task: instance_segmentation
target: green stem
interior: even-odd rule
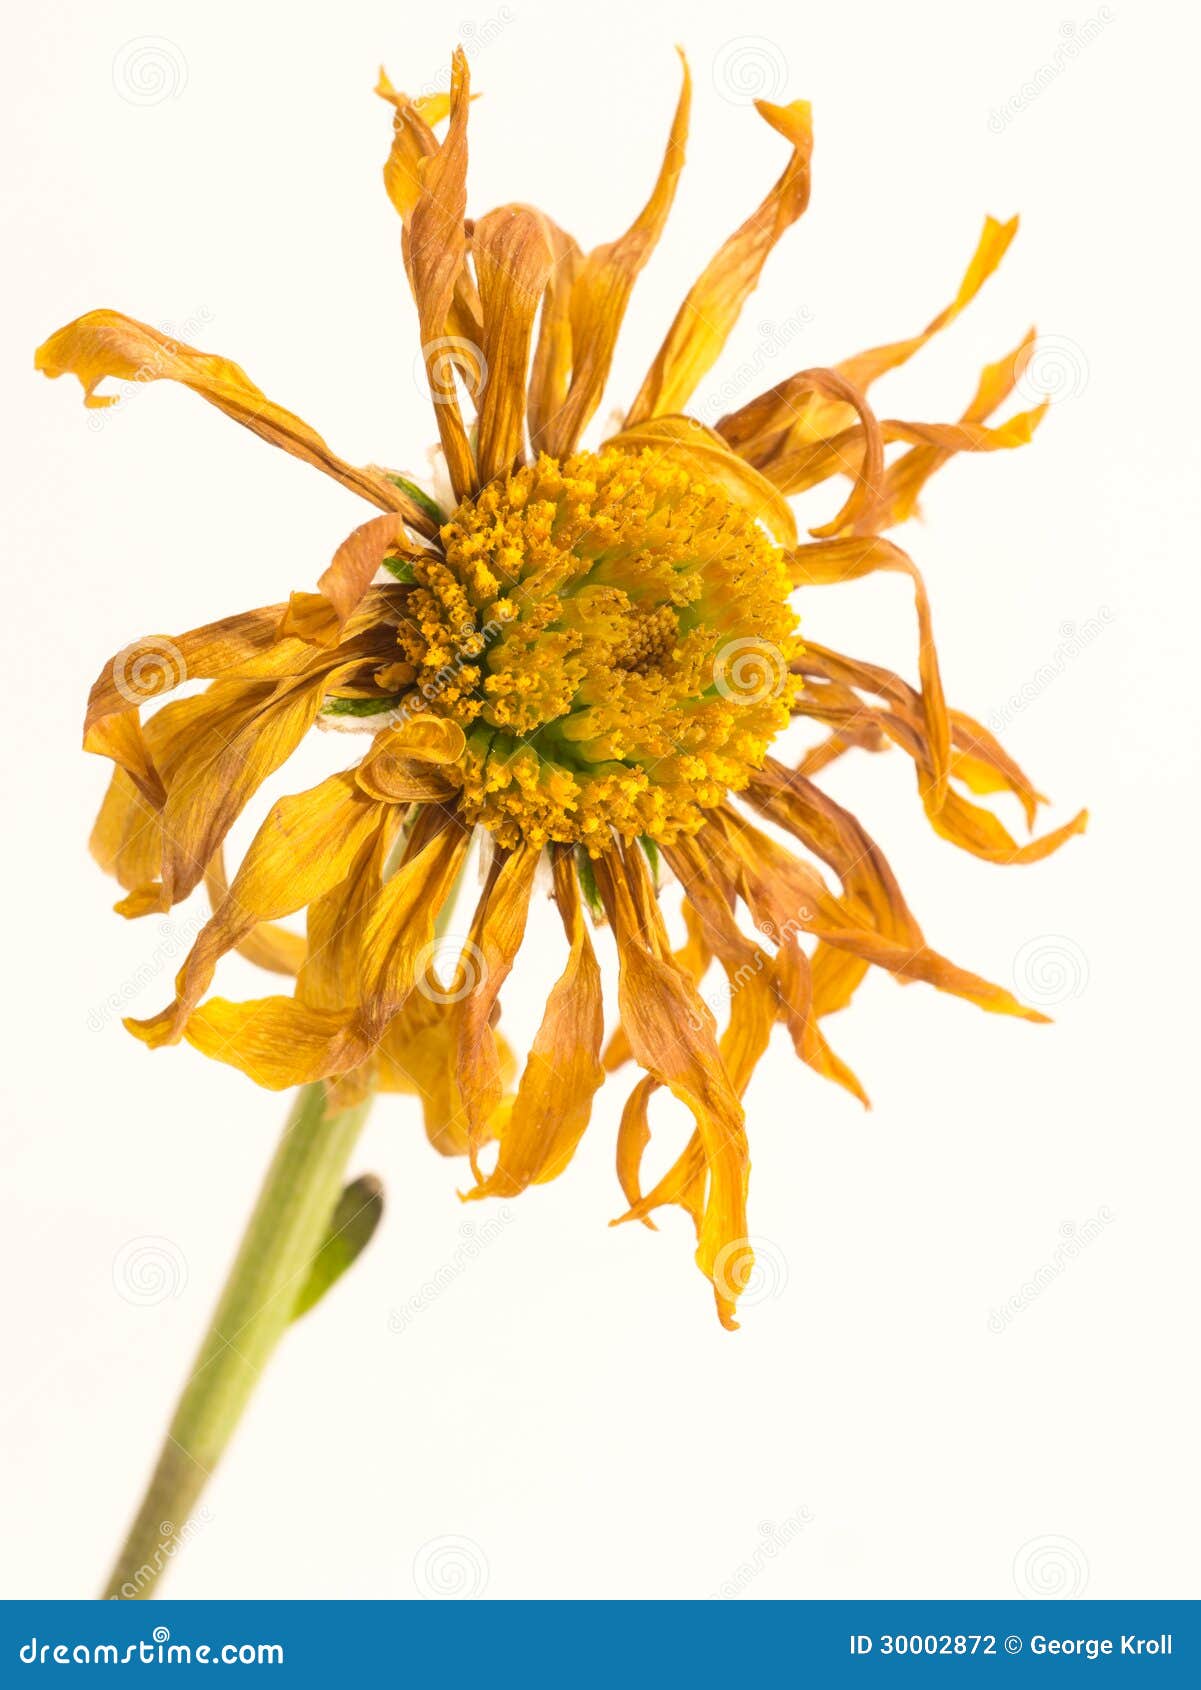
[[[105,1589],[106,1597],[146,1598],[176,1551],[201,1494],[238,1423],[264,1367],[291,1320],[310,1267],[322,1243],[341,1192],[346,1167],[367,1113],[367,1102],[337,1114],[326,1114],[323,1085],[310,1085],[300,1091],[263,1185],[209,1328],[182,1393],[146,1493]]]

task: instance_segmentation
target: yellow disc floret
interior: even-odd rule
[[[795,685],[788,664],[798,650],[784,558],[752,517],[721,490],[652,450],[632,452],[611,448],[558,462],[545,456],[464,503],[440,531],[446,558],[417,562],[400,640],[403,660],[415,670],[414,704],[457,721],[467,733],[462,798],[466,819],[488,827],[503,845],[560,841],[604,849],[613,833],[668,842],[700,825],[703,811],[743,785],[789,717]]]

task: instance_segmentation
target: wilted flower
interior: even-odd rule
[[[206,880],[214,905],[162,1013],[127,1025],[151,1047],[186,1040],[272,1089],[325,1080],[339,1102],[379,1089],[419,1093],[430,1138],[441,1151],[470,1155],[476,1197],[511,1194],[559,1174],[573,1156],[604,1074],[631,1059],[643,1070],[622,1115],[616,1160],[631,1219],[677,1203],[692,1215],[722,1321],[729,1326],[751,1263],[745,1207],[749,1164],[741,1095],[778,1021],[805,1063],[862,1098],[859,1082],[826,1042],[824,1018],[846,1006],[872,964],[1004,1013],[1043,1018],[929,948],[878,845],[814,778],[847,750],[898,746],[913,762],[924,811],[941,837],[991,862],[1034,861],[1083,827],[1084,817],[1023,846],[975,798],[1013,793],[1032,825],[1041,797],[985,727],[944,703],[925,587],[910,558],[881,533],[912,515],[922,486],[954,453],[1012,448],[1030,440],[1043,408],[988,423],[1017,382],[1030,340],[987,370],[958,422],[878,420],[867,393],[960,314],[998,264],[1017,226],[989,220],[954,300],[919,334],[784,380],[707,428],[685,414],[782,233],[804,213],[810,190],[811,118],[806,102],[757,107],[789,149],[782,175],[693,283],[619,431],[591,450],[580,439],[598,408],[634,283],[662,233],[683,164],[691,92],[687,73],[652,196],[624,235],[587,253],[543,213],[518,204],[466,219],[468,65],[458,52],[448,94],[409,99],[381,81],[395,124],[384,180],[397,212],[450,495],[445,510],[409,477],[344,463],[306,423],[266,398],[238,367],[109,310],[91,312],[50,337],[37,356],[47,375],[76,374],[94,407],[103,378],[179,381],[247,427],[338,480],[381,512],[350,533],[312,592],[119,653],[92,689],[84,743],[117,765],[92,841],[96,857],[124,886],[124,916],[167,910]],[[798,633],[796,592],[881,571],[906,574],[916,594],[919,687]],[[518,1081],[496,1019],[543,863],[565,933],[567,958]],[[344,718],[373,733],[354,765],[275,805],[228,883],[222,842],[246,803],[317,723]],[[677,1161],[649,1192],[639,1178],[652,1094],[665,1086],[690,1109],[696,1129]],[[437,971],[439,919],[462,880],[473,840],[482,847],[484,882],[452,977]],[[207,995],[220,957],[234,949],[295,982],[290,992],[239,1003]],[[603,1049],[602,990],[589,921],[604,919],[617,941],[620,1026]],[[842,476],[850,485],[840,509],[802,540],[790,497]],[[824,736],[793,768],[768,753],[793,718],[818,723]],[[657,899],[661,864],[681,883],[686,938],[673,946]],[[729,1022],[720,1033],[699,988],[714,963],[730,983]],[[141,721],[138,706],[187,678],[212,684]],[[305,909],[306,940],[274,924]]]

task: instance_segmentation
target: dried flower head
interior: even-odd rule
[[[781,177],[691,286],[619,432],[590,450],[580,440],[599,405],[633,286],[665,224],[683,162],[690,101],[688,70],[652,195],[624,235],[587,253],[543,213],[519,204],[466,218],[468,67],[456,53],[449,93],[411,100],[381,80],[395,123],[384,183],[398,215],[449,490],[446,509],[409,477],[344,463],[306,423],[269,400],[233,362],[175,342],[114,311],[93,311],[54,334],[37,355],[47,375],[76,374],[94,407],[102,379],[179,381],[256,433],[330,475],[382,512],[353,530],[312,591],[172,637],[140,641],[108,664],[90,695],[85,744],[117,765],[91,843],[126,892],[117,909],[130,918],[168,909],[205,881],[214,904],[161,1014],[127,1024],[150,1047],[186,1040],[273,1089],[322,1080],[343,1100],[377,1089],[418,1093],[433,1144],[471,1158],[474,1197],[511,1194],[558,1174],[573,1156],[604,1074],[631,1059],[642,1069],[622,1115],[616,1162],[631,1219],[677,1203],[695,1220],[699,1261],[728,1326],[751,1265],[745,1209],[749,1163],[741,1096],[777,1022],[805,1063],[862,1098],[859,1082],[826,1042],[824,1018],[846,1006],[871,965],[1004,1013],[1042,1018],[929,948],[878,845],[814,778],[847,751],[897,747],[913,761],[923,809],[941,837],[993,863],[1034,861],[1082,828],[1085,816],[1021,846],[976,798],[1014,794],[1031,826],[1042,798],[986,729],[944,702],[924,585],[910,558],[882,533],[912,515],[923,484],[955,454],[1026,444],[1043,410],[987,421],[1014,390],[1030,340],[987,370],[958,422],[933,424],[878,419],[867,394],[961,312],[998,264],[1017,226],[989,220],[954,300],[919,334],[780,382],[708,428],[685,414],[781,234],[804,213],[810,189],[811,115],[805,102],[757,107],[789,149]],[[799,635],[796,592],[881,571],[903,572],[916,594],[919,685]],[[496,1018],[544,862],[568,951],[519,1081]],[[316,723],[343,717],[371,732],[363,757],[313,788],[275,803],[230,882],[222,842],[248,801]],[[639,1177],[652,1095],[665,1086],[691,1110],[696,1130],[673,1166],[648,1192]],[[220,957],[234,949],[292,981],[291,992],[239,1003],[207,995]],[[450,977],[439,970],[439,920],[461,883],[473,840],[482,847],[483,884]],[[589,927],[600,918],[617,941],[620,1024],[604,1048],[601,981]],[[790,498],[841,476],[850,488],[830,520],[800,538]],[[770,745],[798,717],[822,733],[796,768],[771,758]],[[657,898],[661,864],[680,882],[686,935],[673,945]],[[730,982],[729,1022],[720,1032],[699,988],[711,965]],[[211,684],[142,718],[140,707],[187,679]],[[305,939],[275,924],[304,909]]]

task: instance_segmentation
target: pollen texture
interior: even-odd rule
[[[460,772],[465,820],[482,823],[503,843],[561,841],[601,850],[617,835],[669,841],[700,826],[704,810],[743,786],[787,721],[796,686],[788,664],[799,651],[784,556],[751,516],[724,492],[655,452],[608,449],[559,461],[544,456],[461,505],[440,532],[445,558],[418,561],[400,636],[402,661],[414,669],[414,704],[458,721],[468,737]]]

